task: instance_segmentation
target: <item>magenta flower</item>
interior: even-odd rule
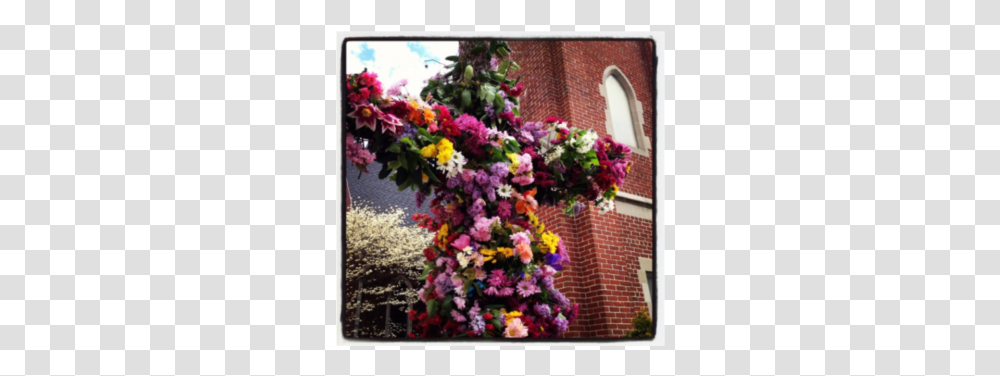
[[[459,249],[460,250],[465,250],[463,249],[469,246],[470,246],[470,239],[468,235],[462,234],[456,239],[451,243],[452,246]]]
[[[355,118],[359,127],[368,127],[374,132],[376,128],[376,121],[383,118],[382,113],[376,108],[370,104],[360,104],[356,106],[354,111],[348,114],[349,117]]]

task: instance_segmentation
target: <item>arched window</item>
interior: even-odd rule
[[[599,89],[601,94],[606,100],[606,130],[615,140],[631,147],[634,153],[647,156],[652,143],[645,136],[643,125],[642,105],[638,100],[633,88],[628,80],[618,67],[612,65],[605,69]]]

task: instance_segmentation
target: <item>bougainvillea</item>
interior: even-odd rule
[[[570,302],[555,286],[554,278],[571,260],[560,236],[546,229],[535,213],[540,205],[558,205],[566,214],[579,215],[590,201],[603,213],[613,210],[613,202],[630,169],[630,148],[609,138],[600,139],[592,130],[570,128],[566,121],[551,116],[540,122],[521,119],[517,99],[525,90],[524,84],[507,76],[520,67],[510,58],[511,48],[503,41],[460,42],[460,55],[447,57],[449,72],[430,78],[418,97],[405,95],[393,86],[384,96],[376,73],[366,72],[346,76],[348,105],[346,129],[350,161],[363,171],[374,159],[383,165],[377,176],[394,180],[400,190],[413,189],[418,203],[430,198],[430,215],[420,214],[413,216],[420,226],[435,234],[432,244],[423,249],[422,287],[417,293],[422,304],[408,314],[414,325],[409,337],[557,337],[566,332],[579,313],[579,306]]]

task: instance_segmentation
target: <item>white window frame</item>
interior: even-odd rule
[[[609,77],[615,77],[626,92],[633,122],[633,128],[635,135],[637,146],[632,148],[633,153],[648,157],[650,155],[649,151],[652,147],[650,139],[645,136],[642,103],[638,100],[633,87],[628,79],[620,69],[616,65],[612,65],[605,68],[599,87],[599,92],[605,99],[606,132],[615,139],[614,127],[610,107],[610,101],[605,83]]]
[[[652,293],[654,286],[649,286],[647,281],[646,272],[654,273],[654,284],[657,278],[653,270],[653,263],[651,258],[639,257],[639,268],[637,271],[637,276],[639,279],[643,293],[645,303],[651,315],[653,315],[652,298]]]

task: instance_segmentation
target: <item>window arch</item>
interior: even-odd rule
[[[605,97],[606,103],[605,112],[607,133],[612,136],[615,140],[631,147],[634,153],[646,156],[650,155],[648,151],[651,147],[649,139],[645,136],[642,105],[638,100],[632,85],[624,74],[617,66],[611,65],[605,69],[599,89],[600,94]]]

